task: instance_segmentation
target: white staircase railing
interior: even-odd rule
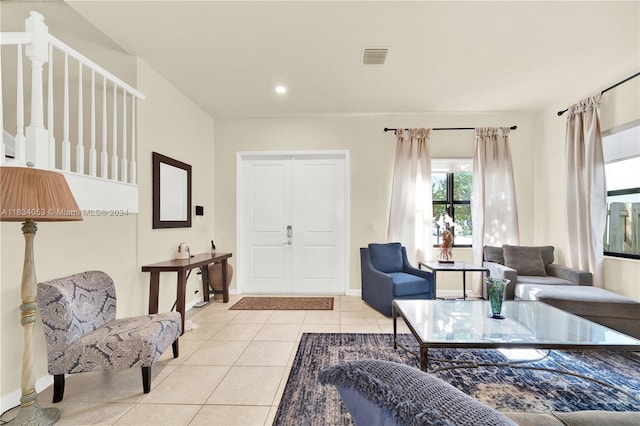
[[[2,88],[1,78],[4,64],[0,63],[0,128],[14,135],[13,159],[7,156],[8,152],[5,143],[0,144],[0,164],[31,164],[36,167],[46,169],[57,169],[68,175],[84,176],[129,185],[136,185],[136,100],[145,98],[143,94],[50,34],[42,16],[36,12],[31,12],[25,23],[25,32],[0,32],[0,43],[5,50],[10,44],[16,48],[16,85]],[[25,55],[31,65],[31,84],[25,86],[23,64]],[[14,111],[7,106],[15,96],[15,125],[2,121]],[[30,113],[30,122],[25,129],[25,113]],[[44,122],[45,112],[44,93],[46,84],[46,127]],[[25,104],[25,90],[30,96],[30,101]],[[46,78],[43,78],[45,63],[47,67]],[[54,125],[62,123],[59,131]],[[77,95],[70,99],[71,93]]]

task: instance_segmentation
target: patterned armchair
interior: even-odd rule
[[[89,271],[37,284],[37,303],[43,323],[48,355],[48,372],[54,376],[54,388],[53,403],[61,401],[64,395],[65,375],[83,372],[142,367],[143,393],[149,393],[151,380],[151,366],[171,344],[174,358],[179,356],[178,338],[181,333],[181,318],[179,313],[171,312],[127,318],[116,319],[116,299],[114,281],[102,271]]]

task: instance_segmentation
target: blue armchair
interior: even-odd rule
[[[367,248],[361,248],[361,262],[362,300],[387,317],[392,315],[392,299],[435,299],[432,273],[415,268],[409,263],[405,248],[399,243],[388,243],[386,244],[369,244]]]

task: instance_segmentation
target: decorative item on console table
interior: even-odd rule
[[[444,211],[436,224],[436,225],[439,230],[441,241],[438,262],[443,263],[454,263],[452,252],[453,238],[453,234],[450,230],[454,225],[452,218]]]
[[[2,211],[0,221],[23,222],[22,230],[25,240],[25,253],[21,289],[22,303],[20,307],[21,313],[21,322],[24,332],[24,344],[22,368],[20,407],[17,416],[11,423],[17,425],[52,425],[59,419],[60,413],[57,408],[42,408],[38,405],[35,387],[34,355],[32,348],[32,335],[36,319],[36,292],[37,294],[33,243],[37,229],[36,220],[40,222],[67,221],[81,221],[83,218],[64,176],[56,172],[28,167],[0,167],[0,189]]]
[[[175,259],[189,259],[190,257],[190,250],[189,246],[185,243],[179,243],[178,246],[176,253]]]

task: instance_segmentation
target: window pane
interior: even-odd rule
[[[607,198],[607,215],[603,239],[604,251],[611,255],[617,255],[625,257],[640,258],[640,195],[639,191],[640,185],[640,133],[640,119],[619,127],[603,138],[603,149],[607,190],[609,194]]]
[[[467,201],[471,199],[472,187],[472,173],[456,173],[453,175],[454,179],[454,201]]]
[[[470,205],[454,205],[454,219],[455,223],[454,242],[455,245],[472,245],[472,230],[471,209]]]
[[[607,187],[607,191],[640,187],[640,173],[637,171],[640,170],[640,157],[637,157],[611,163],[605,165],[605,171]]]
[[[447,201],[447,173],[432,173],[432,193],[433,201]]]
[[[607,223],[604,238],[604,251],[618,253],[640,255],[640,193],[615,196],[609,196],[607,201],[608,205],[608,212]]]

